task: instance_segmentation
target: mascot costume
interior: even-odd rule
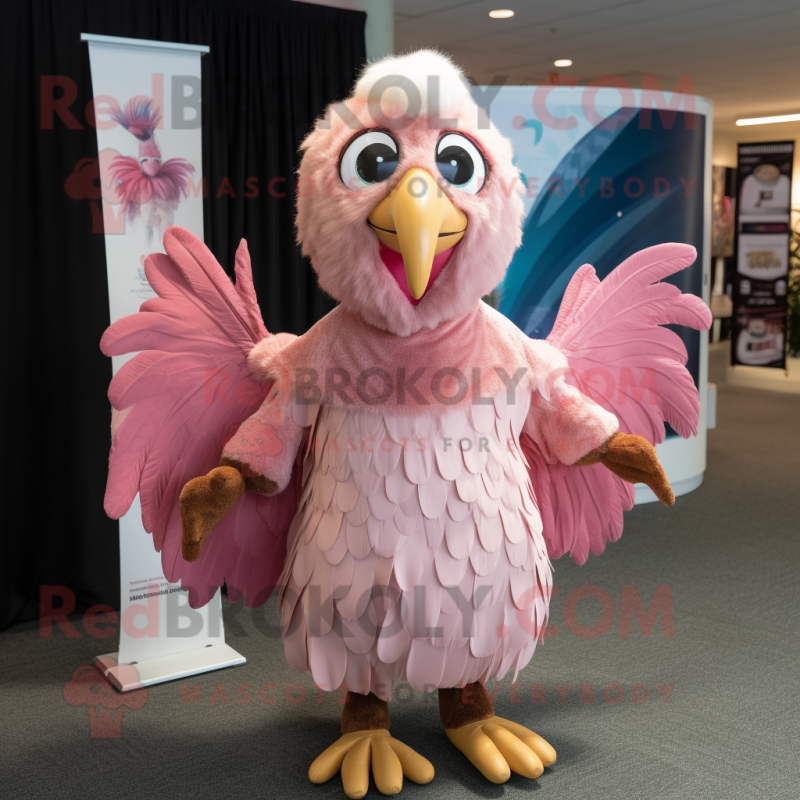
[[[115,375],[108,393],[114,410],[106,511],[118,519],[140,493],[143,523],[162,555],[165,576],[189,590],[192,606],[204,605],[225,581],[229,599],[258,607],[277,589],[286,659],[326,690],[348,689],[339,738],[312,763],[308,778],[318,784],[340,773],[346,795],[358,799],[368,791],[370,768],[380,793],[400,792],[404,777],[425,784],[435,776],[431,762],[391,735],[388,705],[395,680],[438,695],[441,721],[448,738],[490,782],[505,783],[513,772],[534,780],[557,759],[554,749],[538,734],[496,715],[485,682],[525,668],[545,630],[552,584],[550,560],[569,552],[579,564],[619,537],[636,481],[646,483],[667,506],[675,500],[653,446],[665,437],[665,419],[683,437],[696,432],[699,402],[681,339],[664,324],[709,328],[711,315],[702,301],[660,281],[694,262],[695,250],[681,243],[655,246],[632,256],[601,282],[588,264],[577,271],[566,290],[554,328],[546,340],[532,340],[480,299],[499,284],[522,235],[523,190],[509,144],[475,104],[463,75],[444,55],[424,50],[368,66],[348,100],[329,110],[303,142],[296,234],[323,287],[340,305],[302,336],[267,332],[256,300],[246,244],[237,249],[234,285],[202,242],[182,228],[165,231],[165,253],[148,257],[145,274],[158,296],[110,327],[100,344],[107,356],[141,351]],[[643,380],[656,391],[638,392]]]

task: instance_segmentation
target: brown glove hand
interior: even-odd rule
[[[592,451],[576,462],[574,466],[582,466],[597,463],[601,463],[625,481],[632,483],[640,482],[646,484],[656,495],[662,503],[669,506],[674,504],[675,498],[662,466],[659,461],[654,446],[642,436],[617,432],[602,446]]]
[[[227,458],[221,458],[219,467],[232,467],[241,473],[244,477],[245,491],[259,494],[268,495],[273,494],[278,487],[276,483],[263,475],[255,474],[251,468],[247,465],[235,460]]]
[[[197,477],[186,484],[181,492],[180,501],[183,535],[182,546],[183,558],[191,563],[199,558],[204,543],[214,528],[235,505],[245,490],[244,478],[240,472],[233,468],[225,466],[216,468],[204,476]]]
[[[245,491],[269,494],[277,488],[277,484],[262,476],[246,476],[242,474],[242,464],[223,458],[220,466],[212,470],[206,475],[191,480],[184,487],[180,496],[180,502],[183,533],[182,546],[183,558],[190,563],[199,558],[204,543],[215,527],[234,507]]]

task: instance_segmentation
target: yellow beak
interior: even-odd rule
[[[420,168],[411,168],[392,192],[374,208],[368,220],[381,242],[393,250],[402,254],[409,289],[416,300],[420,299],[426,291],[432,270],[434,257],[455,245],[463,236],[467,226],[467,216],[456,208],[429,172]]]

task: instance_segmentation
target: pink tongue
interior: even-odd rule
[[[409,302],[415,307],[423,298],[415,299],[411,293],[408,283],[402,254],[393,250],[380,242],[380,256],[382,261],[395,280]],[[434,257],[432,268],[426,290],[428,291],[450,258],[454,248],[449,248]]]

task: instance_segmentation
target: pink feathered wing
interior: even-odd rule
[[[642,435],[655,444],[665,440],[665,420],[684,438],[696,433],[700,404],[697,389],[685,365],[688,355],[681,338],[661,325],[679,324],[703,331],[711,325],[711,312],[701,299],[660,281],[692,264],[697,256],[694,247],[680,244],[666,244],[644,249],[624,261],[601,283],[591,265],[584,265],[576,272],[566,290],[553,330],[546,339],[565,354],[570,368],[569,382],[617,416],[621,431]],[[615,541],[621,536],[623,511],[633,506],[634,488],[601,465],[577,467],[548,463],[531,439],[524,435],[521,443],[539,503],[549,555],[555,559],[569,551],[576,562],[582,565],[590,553],[601,554],[607,541]]]
[[[244,594],[250,608],[264,602],[273,590],[284,563],[287,531],[299,500],[296,468],[287,490],[272,499],[247,493],[211,534],[198,561],[189,564],[182,559],[179,496],[185,482],[217,466],[224,442],[258,407],[270,386],[257,393],[246,356],[257,342],[268,337],[256,299],[246,243],[242,241],[236,256],[235,287],[202,241],[182,228],[170,227],[162,238],[168,254],[152,254],[145,262],[146,277],[159,297],[143,302],[139,312],[119,320],[105,332],[100,349],[108,356],[141,351],[118,370],[108,392],[115,414],[105,509],[113,519],[125,514],[139,491],[144,528],[153,534],[155,548],[161,552],[165,577],[174,582],[180,578],[194,608],[205,604],[224,581],[233,602]]]

